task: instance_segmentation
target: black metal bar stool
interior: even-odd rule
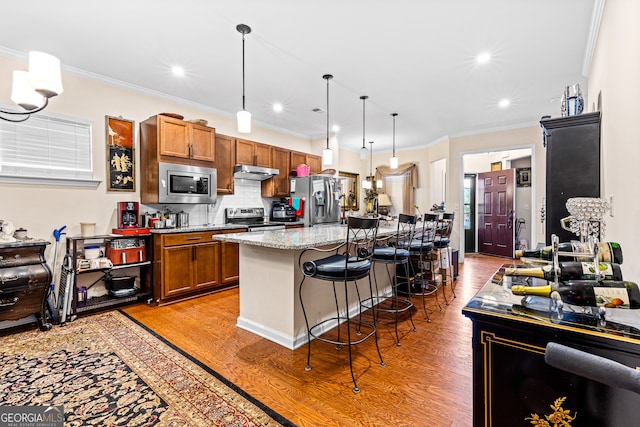
[[[308,356],[306,370],[310,370],[311,338],[335,345],[338,351],[343,346],[347,346],[349,351],[349,366],[354,386],[353,391],[359,392],[353,369],[352,346],[363,342],[373,336],[378,354],[380,358],[380,365],[385,366],[378,344],[376,325],[376,306],[371,307],[373,318],[371,322],[362,320],[362,302],[358,294],[358,308],[359,316],[353,319],[350,315],[348,283],[368,277],[370,295],[374,295],[370,273],[372,264],[371,260],[378,227],[378,218],[369,218],[349,217],[345,242],[329,250],[325,249],[311,248],[302,252],[299,259],[299,265],[304,276],[299,286],[299,297],[307,328],[308,348]],[[310,286],[318,286],[318,281],[305,281],[308,277],[332,283],[334,300],[336,309],[336,315],[327,319],[323,319],[314,325],[310,325],[308,316],[303,297],[303,288],[307,282]],[[335,253],[327,257],[311,261],[302,262],[303,254],[309,251],[326,252],[330,251]],[[337,295],[336,283],[343,284],[345,303],[341,310]],[[333,322],[337,323],[337,331],[323,331],[327,326]],[[347,339],[341,338],[341,327],[342,323],[346,324]],[[357,338],[352,339],[351,325],[355,325]],[[364,336],[361,329],[365,329]]]
[[[374,248],[372,260],[374,264],[381,264],[385,266],[391,287],[390,292],[380,293],[375,267],[373,271],[375,286],[375,294],[363,301],[363,306],[370,309],[374,304],[378,312],[395,313],[395,325],[396,345],[400,347],[400,340],[398,332],[398,323],[400,314],[408,311],[413,331],[417,331],[412,316],[413,303],[408,295],[400,295],[398,291],[400,285],[397,272],[400,265],[407,269],[410,254],[409,250],[403,247],[408,242],[412,241],[417,217],[411,215],[399,214],[398,224],[396,233],[382,238],[378,237]],[[405,289],[410,289],[410,282],[408,277],[404,277]],[[391,266],[393,270],[393,277],[390,271]]]
[[[453,298],[456,298],[455,291],[455,280],[453,273],[452,256],[450,246],[450,238],[453,228],[454,219],[455,213],[443,213],[441,218],[438,221],[437,230],[434,242],[434,246],[439,252],[438,263],[439,267],[439,271],[442,276],[442,282],[443,296],[447,305],[450,304],[446,297],[445,288],[449,283],[452,291]]]
[[[443,311],[439,301],[437,292],[440,287],[440,283],[437,279],[436,273],[431,267],[431,261],[430,256],[434,248],[434,244],[439,217],[437,214],[430,214],[428,213],[423,215],[422,222],[422,227],[420,231],[416,231],[414,237],[410,243],[409,249],[412,260],[409,264],[410,274],[413,279],[412,281],[411,294],[414,297],[421,297],[423,309],[427,321],[431,322],[426,305],[426,298],[434,295],[439,311]]]

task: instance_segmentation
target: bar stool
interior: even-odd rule
[[[440,283],[431,267],[431,261],[430,256],[434,248],[434,244],[439,218],[438,214],[431,214],[427,213],[423,215],[422,228],[420,232],[416,232],[409,246],[410,255],[413,261],[409,263],[410,270],[410,274],[413,278],[412,282],[411,295],[414,297],[421,297],[423,304],[423,311],[428,322],[431,322],[426,306],[426,298],[434,294],[439,311],[443,311],[439,301],[437,292],[440,287]]]
[[[408,249],[404,248],[406,242],[412,241],[417,217],[411,215],[399,214],[398,224],[396,233],[382,238],[378,237],[374,247],[372,260],[374,264],[381,264],[385,266],[391,287],[390,292],[380,293],[375,268],[373,270],[375,286],[375,294],[363,301],[363,306],[371,309],[374,304],[378,312],[395,313],[395,325],[396,345],[400,347],[400,340],[398,332],[398,323],[400,314],[408,311],[413,331],[417,331],[412,316],[412,310],[414,306],[409,296],[400,296],[398,290],[399,286],[397,270],[399,266],[404,266],[405,270],[408,265],[410,253]],[[408,290],[410,286],[409,277],[405,277],[405,283]],[[393,267],[394,272],[392,277],[389,267]]]
[[[310,370],[311,338],[335,345],[336,350],[340,350],[342,346],[347,346],[349,351],[349,365],[355,393],[360,391],[357,385],[353,370],[353,359],[351,346],[362,343],[373,335],[381,366],[385,366],[378,344],[376,324],[376,306],[372,307],[373,320],[369,322],[362,320],[362,302],[358,293],[358,317],[353,319],[350,313],[348,283],[368,277],[370,295],[374,295],[370,276],[371,262],[379,220],[375,218],[348,217],[346,241],[330,249],[311,248],[302,252],[299,259],[299,266],[304,276],[299,287],[299,297],[307,328],[308,354],[306,370]],[[303,292],[304,285],[317,286],[322,283],[318,281],[332,282],[333,293],[336,310],[336,315],[311,326],[304,303]],[[321,253],[334,252],[333,255],[312,261],[302,262],[303,255],[310,251],[316,251]],[[345,303],[341,310],[337,295],[336,283],[343,284]],[[337,338],[326,328],[334,323],[337,324]],[[341,337],[341,323],[346,323],[347,338]],[[356,337],[352,338],[351,324],[356,326]],[[312,278],[320,280],[307,281],[306,278]],[[363,336],[362,327],[366,330]]]
[[[443,295],[446,305],[449,304],[445,291],[445,286],[450,283],[453,297],[456,299],[453,273],[452,256],[450,246],[450,238],[453,228],[454,219],[455,213],[443,213],[441,218],[438,221],[437,230],[434,242],[434,246],[439,252],[438,262],[440,274],[442,275],[442,283]],[[446,251],[446,257],[442,255],[442,251]]]

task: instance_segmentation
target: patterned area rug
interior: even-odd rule
[[[65,426],[95,425],[104,426],[295,426],[291,422],[274,412],[210,369],[165,341],[121,312],[113,311],[88,317],[83,317],[62,327],[56,326],[48,332],[32,331],[0,337],[0,405],[63,405],[66,419]]]

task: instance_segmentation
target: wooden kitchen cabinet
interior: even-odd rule
[[[271,154],[270,145],[238,138],[236,140],[236,162],[237,164],[257,166],[271,168]]]
[[[262,197],[289,197],[289,171],[291,170],[290,165],[290,150],[278,147],[271,146],[271,167],[279,170],[279,174],[268,180],[262,181]]]
[[[319,174],[322,170],[322,157],[320,156],[295,151],[291,151],[290,160],[290,166],[291,170],[295,170],[298,165],[305,164],[310,166],[310,174]]]
[[[322,158],[323,157],[315,155],[309,154],[307,156],[307,163],[310,167],[310,174],[319,174],[322,170]]]
[[[215,160],[215,129],[181,120],[168,116],[156,115],[142,122],[140,129],[141,162],[151,166],[158,162],[169,162],[186,164],[205,167],[212,167]]]
[[[290,156],[290,166],[291,170],[295,170],[297,166],[304,164],[308,164],[307,161],[307,154],[305,153],[295,151],[291,151]]]
[[[198,296],[223,289],[237,284],[239,275],[239,252],[238,245],[228,242],[220,242],[213,239],[216,234],[247,231],[244,228],[234,230],[170,233],[162,234],[154,234],[154,300],[160,305]]]
[[[234,167],[236,163],[235,158],[235,146],[236,138],[225,135],[217,134],[215,136],[215,150],[216,154],[215,167],[217,170],[217,195],[225,195],[234,194],[234,181],[233,177],[234,171]]]
[[[221,254],[221,273],[220,278],[221,284],[237,283],[239,280],[239,244],[230,242],[221,242],[220,250]]]

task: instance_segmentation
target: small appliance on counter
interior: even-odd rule
[[[293,222],[297,221],[296,210],[285,201],[274,201],[271,206],[269,220],[272,221],[289,222]]]
[[[139,206],[138,202],[118,202],[118,228],[111,229],[113,234],[130,235],[149,234],[149,229],[145,227],[140,227],[139,218]]]
[[[225,223],[230,224],[243,225],[247,227],[249,232],[273,230],[282,230],[286,229],[284,221],[273,221],[265,222],[264,217],[264,208],[260,207],[254,208],[225,208]]]

